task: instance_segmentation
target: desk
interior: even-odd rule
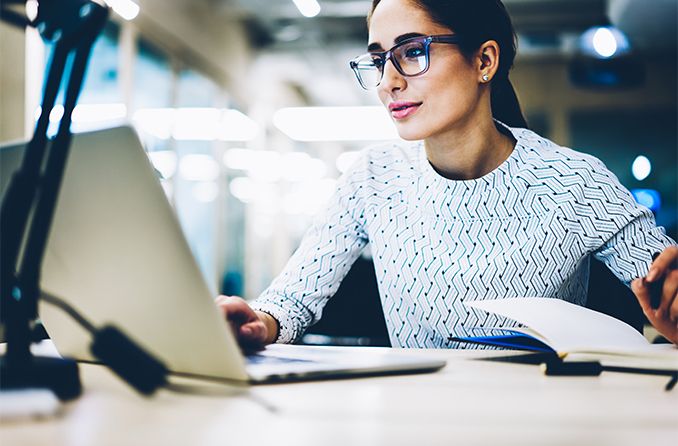
[[[434,374],[377,377],[301,383],[268,385],[237,389],[219,384],[185,378],[173,378],[174,382],[192,387],[197,393],[183,394],[162,390],[152,398],[144,398],[136,394],[103,366],[81,364],[84,393],[77,401],[66,404],[61,416],[41,421],[24,421],[0,425],[0,442],[5,446],[114,445],[337,445],[568,445],[676,445],[678,438],[678,389],[663,391],[668,377],[606,373],[599,377],[545,377],[537,366],[483,361],[474,358],[505,354],[500,352],[432,350],[407,350],[407,355],[430,355],[446,359],[449,365]]]

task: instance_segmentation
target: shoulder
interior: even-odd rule
[[[354,160],[341,176],[345,182],[368,182],[372,181],[383,182],[391,179],[400,178],[404,176],[416,175],[420,165],[420,158],[423,152],[420,142],[409,142],[401,140],[370,145],[357,153]]]
[[[401,141],[394,141],[371,145],[358,152],[350,165],[344,171],[337,182],[337,193],[341,196],[357,202],[364,200],[363,205],[374,204],[375,200],[396,195],[411,185],[420,174],[420,157],[423,151],[420,143]]]
[[[408,168],[416,165],[422,152],[421,147],[421,142],[411,142],[400,140],[395,141],[380,143],[368,146],[361,151],[361,157],[370,169],[377,170],[387,168],[397,168],[404,167]]]
[[[530,166],[546,167],[551,166],[566,165],[569,170],[583,170],[593,171],[603,168],[607,170],[603,162],[594,156],[567,147],[561,146],[550,140],[528,129],[510,129],[518,141],[518,146],[520,150],[522,161],[526,164]]]
[[[567,203],[574,206],[599,206],[609,214],[614,214],[630,216],[636,215],[641,211],[627,188],[621,184],[615,174],[608,169],[603,162],[594,156],[566,147],[561,146],[529,130],[523,129],[511,129],[517,140],[518,160],[514,178],[518,178],[529,189],[533,191],[537,199],[547,200],[546,196],[552,197],[553,202],[561,206]]]
[[[595,156],[562,146],[527,129],[510,129],[518,142],[516,148],[518,152],[518,175],[529,183],[536,181],[550,183],[555,187],[565,187],[577,184],[584,187],[590,186],[598,188],[604,185],[619,185],[617,178],[605,165],[602,161]]]

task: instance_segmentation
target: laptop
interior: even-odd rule
[[[128,125],[74,135],[42,268],[41,291],[66,301],[98,327],[111,324],[122,330],[142,347],[164,363],[172,373],[254,383],[379,374],[424,372],[441,369],[446,362],[433,358],[414,357],[386,349],[370,349],[361,351],[287,345],[273,345],[254,355],[244,356],[229,326],[218,308],[190,249],[174,212],[135,131]],[[40,318],[59,353],[79,360],[94,361],[89,351],[91,336],[61,310],[41,301],[39,308]],[[25,146],[25,142],[0,146],[0,191],[3,197],[12,173],[19,167]]]

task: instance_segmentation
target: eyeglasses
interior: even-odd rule
[[[410,38],[397,44],[387,51],[368,53],[351,60],[349,64],[362,88],[367,90],[378,87],[383,77],[384,67],[389,59],[401,75],[410,77],[420,75],[426,72],[430,65],[430,55],[429,50],[431,43],[459,44],[460,38],[456,35],[433,35]]]

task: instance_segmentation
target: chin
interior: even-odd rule
[[[410,128],[406,128],[409,126],[401,126],[396,124],[396,129],[400,138],[407,141],[416,141],[421,140],[426,138],[427,134],[420,129]]]

